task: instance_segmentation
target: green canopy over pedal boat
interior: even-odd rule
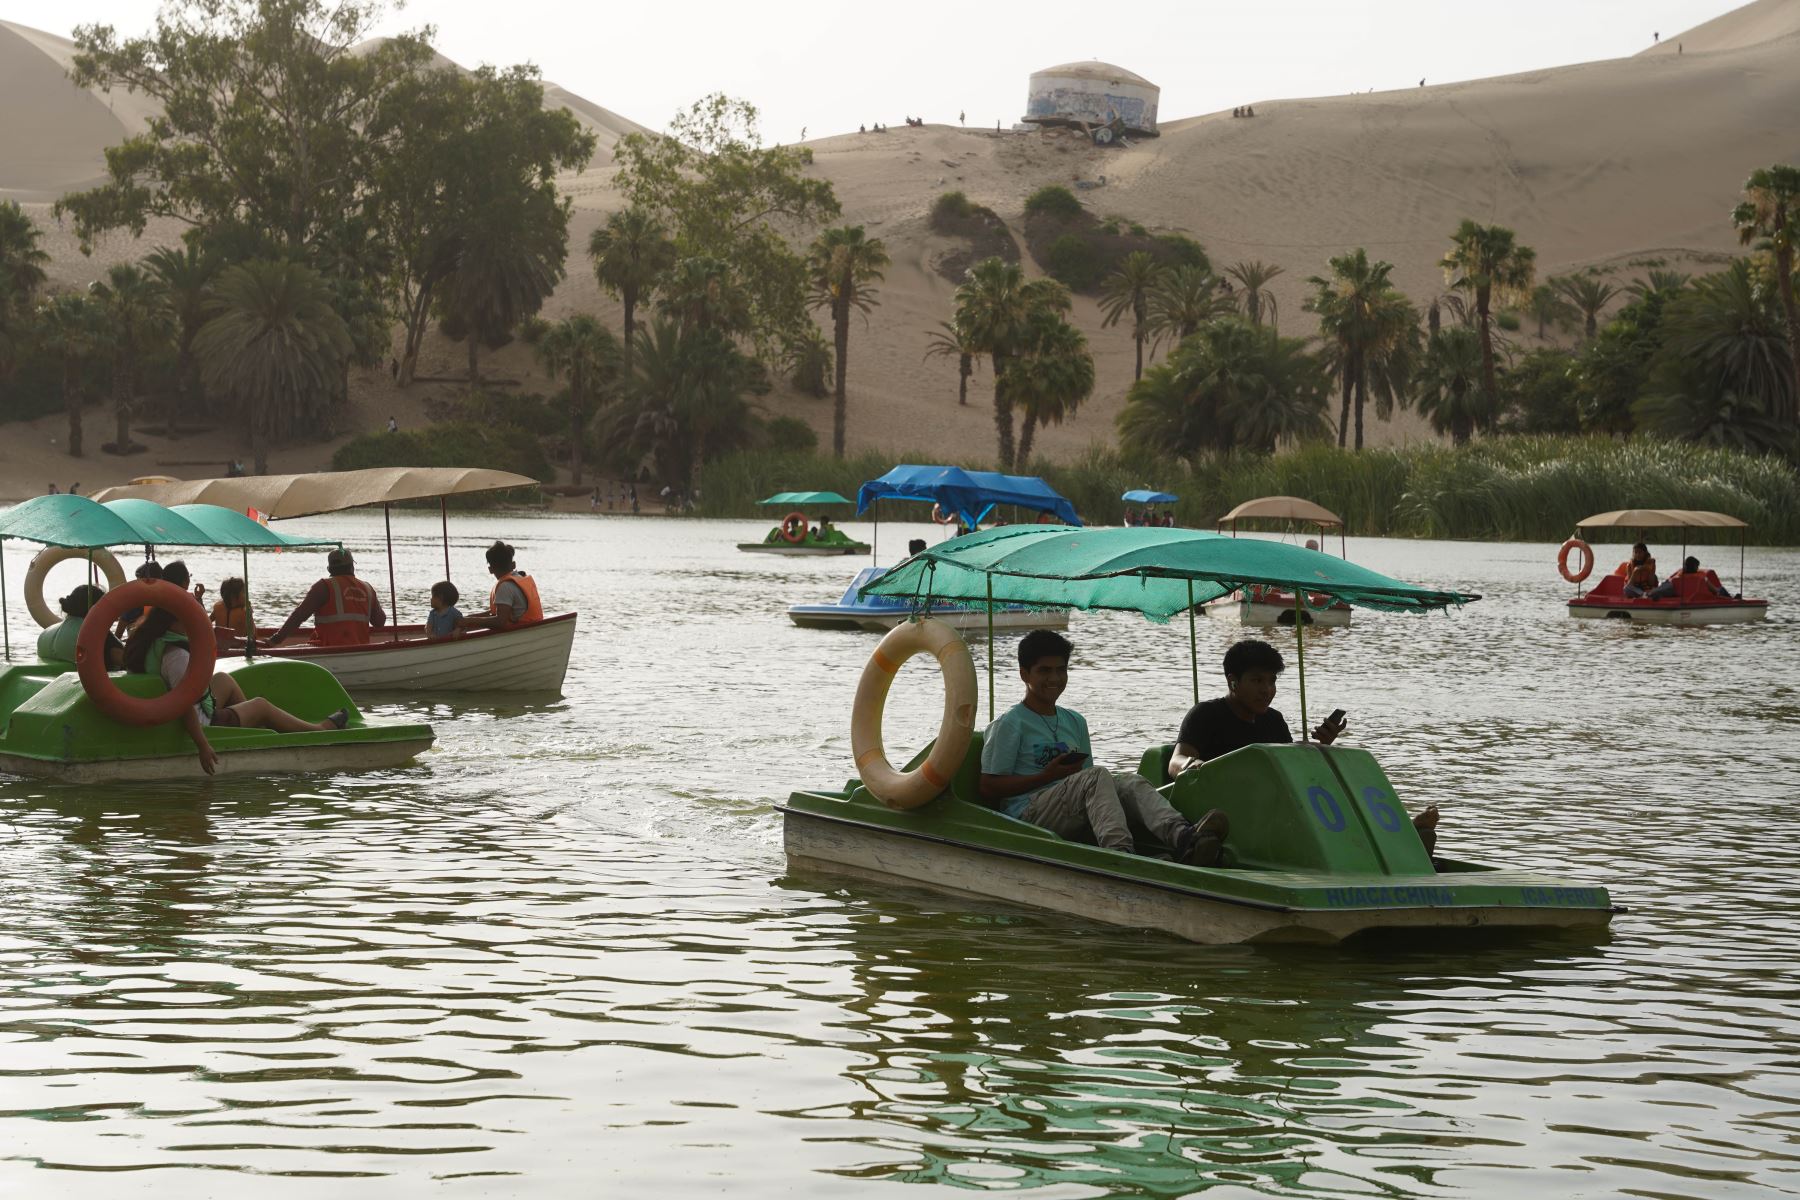
[[[967,739],[938,795],[903,811],[856,778],[841,789],[795,792],[781,809],[787,855],[792,867],[942,889],[1064,912],[1111,924],[1158,929],[1198,942],[1330,942],[1379,931],[1492,927],[1551,929],[1605,927],[1615,910],[1605,887],[1537,872],[1511,870],[1428,855],[1392,784],[1367,750],[1310,743],[1248,746],[1165,781],[1170,746],[1148,747],[1138,769],[1190,820],[1218,807],[1232,822],[1221,865],[1202,868],[1072,842],[982,804],[977,790],[981,737],[971,729],[974,714],[947,707],[940,737]],[[1269,584],[1376,609],[1424,613],[1477,600],[1472,594],[1413,586],[1328,555],[1278,543],[1237,540],[1195,530],[1006,527],[940,544],[863,588],[868,594],[1136,611],[1161,622],[1180,612],[1195,606],[1250,584]],[[973,666],[965,649],[940,655],[949,696],[974,696]],[[882,780],[877,708],[875,756],[859,751],[868,779]],[[1296,625],[1302,725],[1305,731],[1304,628]],[[889,673],[912,647],[888,648]],[[938,748],[936,741],[908,765],[918,770]],[[989,650],[989,716],[993,713],[993,667]]]
[[[771,529],[762,542],[737,544],[740,551],[788,556],[824,556],[862,554],[870,551],[870,545],[849,537],[823,517],[815,524],[808,519],[807,512],[818,508],[851,505],[850,499],[832,491],[795,491],[777,493],[759,502],[759,506],[790,509],[781,524]]]

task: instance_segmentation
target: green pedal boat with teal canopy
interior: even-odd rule
[[[1220,862],[1204,868],[1074,842],[985,805],[978,794],[982,735],[974,730],[976,671],[965,644],[930,620],[895,629],[872,656],[857,697],[851,740],[861,776],[839,788],[796,792],[780,807],[791,868],[931,888],[1056,911],[1108,924],[1158,930],[1201,943],[1335,942],[1373,933],[1479,929],[1604,930],[1617,910],[1605,886],[1561,876],[1431,856],[1407,814],[1407,805],[1369,751],[1314,743],[1248,746],[1166,779],[1171,746],[1148,747],[1137,769],[1190,821],[1219,809],[1231,822]],[[1409,585],[1331,556],[1277,543],[1241,541],[1193,530],[1007,527],[954,540],[916,556],[864,590],[874,594],[1138,611],[1159,622],[1186,611],[1192,648],[1194,608],[1246,585],[1265,584],[1389,611],[1429,612],[1480,598]],[[880,739],[881,710],[892,675],[913,652],[936,656],[945,678],[945,713],[936,741],[900,771],[888,764]],[[1296,625],[1303,730],[1305,714],[1304,629]],[[990,647],[988,688],[992,715],[993,666]]]

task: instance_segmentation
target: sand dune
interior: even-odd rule
[[[1727,215],[1748,172],[1777,161],[1800,161],[1800,0],[1758,0],[1711,23],[1665,38],[1655,53],[1465,83],[1352,96],[1256,100],[1253,121],[1215,113],[1169,122],[1160,138],[1102,150],[1065,131],[1001,132],[933,126],[837,136],[812,142],[817,174],[834,182],[847,219],[885,240],[893,260],[876,313],[852,330],[850,440],[852,447],[967,454],[993,445],[987,372],[977,374],[968,408],[957,407],[955,364],[922,360],[928,333],[949,314],[953,287],[931,269],[936,257],[954,246],[928,231],[925,215],[934,196],[957,187],[1019,228],[1025,198],[1042,183],[1107,182],[1080,194],[1095,211],[1198,237],[1218,264],[1253,258],[1280,264],[1287,272],[1274,286],[1283,332],[1308,335],[1314,326],[1301,308],[1307,276],[1325,271],[1328,257],[1359,245],[1396,264],[1395,281],[1423,306],[1444,286],[1436,263],[1462,217],[1509,225],[1536,251],[1542,276],[1595,265],[1628,278],[1654,264],[1704,271],[1738,248]],[[0,188],[45,199],[98,173],[99,154],[125,120],[99,98],[76,90],[47,68],[61,40],[0,24],[0,96],[48,118],[0,130]],[[581,253],[590,230],[621,202],[611,186],[610,148],[637,124],[553,86],[546,90],[596,131],[603,151],[586,171],[560,180],[577,205],[569,275],[546,315],[587,309],[616,324],[618,307],[600,293]],[[1108,440],[1131,377],[1131,345],[1123,329],[1103,329],[1095,302],[1078,297],[1075,316],[1097,352],[1097,395],[1070,424],[1041,434],[1040,453],[1061,459]],[[355,424],[371,428],[393,406],[410,422],[422,396],[390,397],[384,373],[360,388]],[[765,407],[808,419],[829,443],[830,404],[778,390]],[[63,234],[50,240],[59,280],[85,283],[105,260],[80,260]],[[496,370],[543,387],[523,347],[510,347],[491,358]],[[423,371],[454,373],[462,352],[433,338]],[[1415,418],[1371,429],[1377,444],[1427,436]],[[114,238],[104,255],[137,254],[142,248]]]

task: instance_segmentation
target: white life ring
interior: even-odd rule
[[[866,664],[857,689],[851,723],[852,748],[860,778],[871,794],[889,807],[902,810],[919,807],[942,793],[961,764],[970,744],[977,700],[977,676],[968,646],[947,623],[930,618],[898,625],[887,633]],[[912,771],[900,772],[888,762],[880,733],[885,704],[894,676],[906,661],[919,652],[931,654],[939,664],[945,689],[943,715],[936,741],[926,761]]]
[[[74,559],[86,560],[91,552],[93,562],[105,576],[109,590],[125,584],[125,573],[114,555],[103,547],[90,550],[66,547],[48,547],[34,557],[29,566],[24,583],[24,591],[29,613],[43,629],[57,624],[63,619],[61,615],[54,612],[44,599],[43,587],[50,569],[62,562]]]

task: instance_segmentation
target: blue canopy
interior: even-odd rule
[[[1082,525],[1073,505],[1037,477],[1009,476],[994,472],[974,471],[948,466],[899,465],[880,478],[863,484],[858,492],[857,511],[860,516],[876,500],[897,499],[936,503],[943,512],[958,514],[971,529],[998,504],[1008,504],[1057,517],[1064,525]]]
[[[1144,504],[1167,503],[1175,503],[1180,499],[1177,495],[1143,489],[1135,489],[1123,493],[1121,499],[1127,502]]]

